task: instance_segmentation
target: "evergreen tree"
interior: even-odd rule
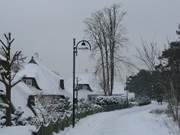
[[[179,110],[178,108],[180,104],[180,41],[174,41],[169,44],[169,48],[165,50],[162,52],[162,56],[160,57],[161,63],[162,64],[158,65],[156,69],[161,73],[161,78],[159,81],[161,85],[161,88],[165,91],[167,99],[168,99],[170,109],[173,115],[175,121],[176,119],[179,123],[179,127],[180,127]],[[180,35],[180,31],[177,31],[177,34]]]
[[[156,71],[141,70],[134,76],[132,76],[128,77],[126,84],[126,90],[131,91],[129,92],[133,92],[137,95],[135,96],[146,96],[150,98],[157,98],[160,94],[161,96],[162,91],[159,88],[159,86],[157,82],[159,74],[159,73],[160,72]]]

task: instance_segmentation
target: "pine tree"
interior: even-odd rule
[[[168,49],[167,49],[162,52],[162,56],[160,57],[161,63],[161,64],[157,66],[157,68],[161,73],[161,78],[160,83],[162,88],[165,90],[167,99],[168,99],[170,109],[173,115],[175,121],[176,119],[179,123],[179,128],[180,126],[179,110],[178,108],[180,104],[180,41],[175,41],[168,44],[170,45]],[[180,31],[176,31],[177,35],[180,35]]]

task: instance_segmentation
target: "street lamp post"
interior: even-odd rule
[[[74,37],[73,42],[73,108],[72,121],[73,128],[75,125],[75,105],[78,101],[75,91],[76,93],[78,89],[77,88],[75,85],[75,73],[76,71],[75,67],[76,63],[76,59],[75,59],[77,55],[79,49],[80,50],[89,50],[87,49],[91,50],[91,46],[89,42],[86,40],[80,40],[76,45],[76,40]]]

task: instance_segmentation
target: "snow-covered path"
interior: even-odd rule
[[[150,113],[149,112],[154,109],[159,108],[163,109],[164,107],[165,106],[161,106],[154,103],[154,104],[149,105],[141,107],[135,107],[128,109],[120,110],[111,112],[101,113],[90,116],[87,117],[79,121],[74,129],[70,128],[67,128],[63,131],[56,135],[174,135],[173,131],[168,128],[167,120],[166,116],[162,114],[158,114]]]

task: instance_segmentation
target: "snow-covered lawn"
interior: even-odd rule
[[[150,113],[152,110],[159,109],[163,109],[167,106],[156,105],[158,104],[154,103],[149,105],[140,107],[135,107],[128,109],[121,110],[110,112],[101,113],[90,116],[87,117],[81,120],[77,123],[75,128],[73,130],[71,127],[67,128],[56,135],[176,135],[178,129],[172,121],[164,114],[160,114]]]
[[[0,128],[0,135],[31,135],[34,127],[28,126],[16,126],[12,127]]]

